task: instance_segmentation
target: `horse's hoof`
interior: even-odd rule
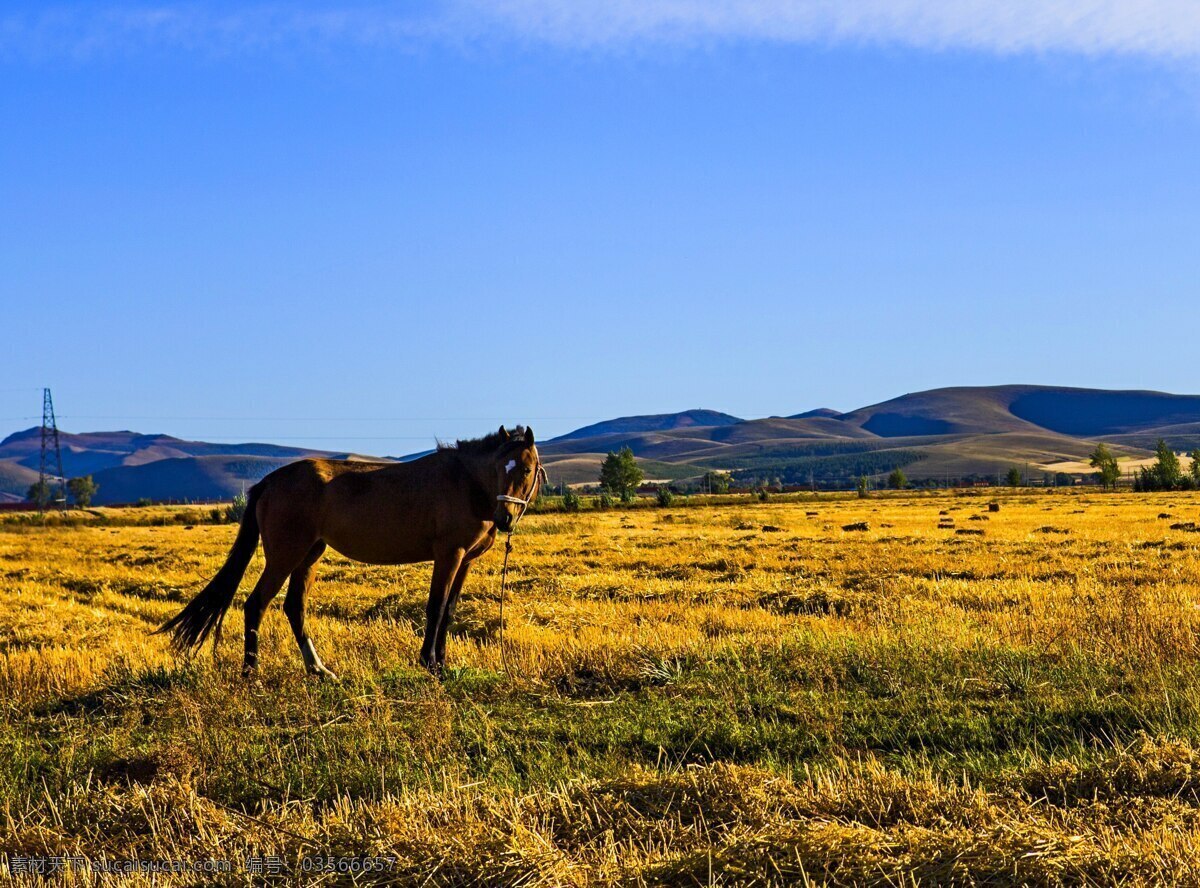
[[[338,676],[330,670],[323,666],[319,667],[312,667],[307,670],[309,675],[313,676],[322,681],[335,682],[339,681]]]
[[[255,665],[251,664],[245,664],[242,669],[242,677],[245,679],[251,679],[257,677],[257,669]]]
[[[444,678],[443,672],[444,670],[444,664],[437,662],[425,662],[421,664],[434,678],[440,681]]]

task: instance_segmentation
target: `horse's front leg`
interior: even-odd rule
[[[441,677],[443,665],[437,654],[437,639],[442,622],[449,619],[448,610],[455,579],[464,560],[465,549],[459,548],[435,556],[431,585],[426,614],[426,629],[419,662],[436,676]]]
[[[463,586],[471,567],[472,561],[464,558],[451,583],[450,592],[443,617],[438,628],[434,650],[436,661],[444,666],[445,662],[445,652],[448,630],[453,619],[456,607]]]

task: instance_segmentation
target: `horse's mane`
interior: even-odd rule
[[[459,439],[452,444],[440,441],[437,446],[438,451],[452,450],[470,454],[493,453],[508,443],[519,443],[523,441],[525,436],[524,426],[519,425],[510,431],[510,436],[507,440],[497,431],[478,438],[470,439]]]

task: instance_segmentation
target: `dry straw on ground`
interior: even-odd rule
[[[940,511],[962,523],[989,511],[984,498],[899,496],[527,517],[517,541],[507,635],[514,678],[504,677],[497,642],[498,557],[488,557],[470,582],[449,653],[453,669],[440,685],[414,667],[429,566],[369,567],[331,556],[321,565],[310,625],[323,656],[344,680],[334,686],[305,679],[286,622],[275,608],[266,619],[261,676],[249,684],[238,675],[239,614],[233,614],[219,658],[177,659],[149,632],[214,573],[233,537],[232,526],[101,526],[46,528],[0,523],[0,850],[9,856],[81,854],[94,859],[232,859],[227,884],[258,881],[241,864],[248,855],[278,855],[298,882],[306,857],[394,856],[390,872],[359,876],[358,882],[561,885],[655,884],[918,884],[1200,883],[1200,670],[1197,666],[1200,538],[1157,516],[1200,519],[1200,497],[1060,494],[1010,496],[977,536],[938,528]],[[199,877],[159,875],[154,884],[195,884]]]

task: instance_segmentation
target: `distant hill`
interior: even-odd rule
[[[840,418],[842,414],[838,411],[828,408],[818,408],[790,416],[786,418],[793,419],[822,418]]]
[[[553,482],[593,483],[606,452],[630,446],[650,479],[684,479],[715,469],[733,471],[740,481],[777,477],[789,483],[823,482],[845,484],[861,474],[880,478],[900,465],[911,479],[950,480],[1002,476],[1014,464],[1035,473],[1057,471],[1060,466],[1079,466],[1098,440],[1105,440],[1123,456],[1147,457],[1160,436],[1178,451],[1200,447],[1200,396],[1144,391],[1118,391],[1024,385],[953,387],[912,393],[844,413],[822,407],[792,416],[747,420],[712,410],[623,417],[590,425],[538,445]],[[126,431],[60,434],[66,475],[93,474],[100,486],[97,503],[125,502],[145,498],[168,500],[230,498],[281,464],[309,456],[345,458],[350,455],[261,443],[218,444]],[[0,440],[0,502],[21,498],[37,478],[41,432],[36,426]]]
[[[1200,421],[1200,396],[1170,394],[1148,391],[1119,391],[1019,385],[989,387],[945,388],[907,395],[842,415],[841,419],[885,437],[919,434],[993,434],[1001,432],[1045,430],[1067,435],[1084,437],[1149,431],[1156,428]]]
[[[60,431],[60,447],[64,473],[69,477],[92,474],[100,486],[95,500],[97,504],[134,501],[141,498],[165,499],[228,499],[279,465],[309,456],[345,457],[349,455],[262,443],[220,444],[184,440],[165,435],[143,434],[126,430],[77,434]],[[36,427],[13,433],[0,442],[0,494],[8,494],[7,499],[22,498],[38,476],[41,428]]]
[[[1117,391],[1023,385],[955,387],[913,393],[845,413],[823,408],[787,417],[696,426],[658,417],[655,429],[598,425],[559,438],[541,448],[551,472],[556,461],[628,446],[639,458],[692,467],[696,476],[710,469],[732,470],[743,479],[777,476],[790,483],[829,480],[845,482],[860,474],[879,476],[900,465],[914,479],[952,479],[1001,475],[1015,464],[1035,472],[1053,472],[1059,464],[1079,463],[1102,437],[1127,456],[1146,457],[1160,436],[1178,450],[1200,447],[1200,397],[1144,391]]]
[[[562,436],[555,440],[569,440],[577,438],[592,438],[604,435],[671,430],[683,428],[724,426],[742,422],[740,418],[716,411],[697,409],[677,413],[631,416],[604,421],[581,428]]]
[[[267,474],[299,457],[286,458],[245,455],[217,455],[164,459],[140,465],[114,467],[97,472],[93,475],[100,488],[96,503],[133,502],[145,497],[154,500],[205,500],[229,498],[251,486]]]

